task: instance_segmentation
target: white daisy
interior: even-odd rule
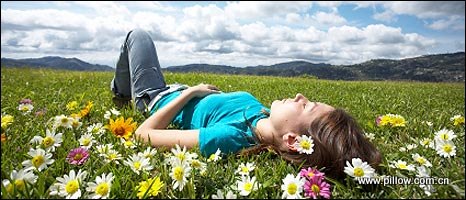
[[[30,113],[34,108],[35,107],[31,104],[21,104],[18,106],[18,110],[22,111],[24,115]]]
[[[142,157],[148,158],[150,159],[154,157],[156,155],[157,151],[155,148],[147,147],[145,151],[143,152],[139,152],[138,155],[140,155]]]
[[[456,147],[452,141],[436,140],[436,148],[437,154],[443,157],[447,158],[452,157],[456,155]]]
[[[95,142],[96,142],[93,137],[92,133],[85,133],[87,134],[83,134],[78,141],[79,141],[80,144],[83,148],[90,149]]]
[[[372,141],[373,140],[375,139],[375,134],[373,133],[365,133],[366,138]]]
[[[305,181],[299,174],[296,177],[291,174],[288,174],[283,180],[283,185],[281,185],[281,189],[283,190],[283,194],[281,198],[284,199],[284,198],[291,199],[298,199],[302,198],[301,195]]]
[[[104,113],[104,118],[107,119],[111,119],[109,118],[113,115],[114,116],[119,116],[121,114],[120,111],[116,110],[118,109],[113,108],[109,111],[106,111],[105,115]]]
[[[179,161],[183,164],[185,164],[191,160],[192,159],[197,158],[197,154],[192,154],[188,152],[187,151],[186,146],[183,146],[182,150],[181,148],[177,143],[174,148],[171,149],[173,156],[168,158],[170,159],[168,161],[172,166],[177,160]]]
[[[136,148],[136,146],[133,142],[133,140],[131,140],[131,138],[127,140],[122,137],[120,137],[120,141],[126,149],[127,148],[132,149]]]
[[[174,191],[177,187],[181,192],[187,182],[187,178],[188,178],[191,172],[191,167],[188,165],[181,163],[183,162],[178,161],[177,162],[173,164],[170,174],[169,174],[173,180],[172,182]]]
[[[102,144],[104,145],[99,145],[96,147],[97,151],[99,154],[104,156],[111,150],[113,150],[113,144]]]
[[[196,159],[192,159],[190,162],[190,166],[194,169],[198,169],[201,173],[201,174],[206,171],[207,166],[206,163],[199,161],[201,160]]]
[[[240,193],[241,196],[247,196],[253,191],[258,190],[258,189],[260,185],[256,180],[256,177],[243,176],[241,179],[237,181],[237,188]]]
[[[237,199],[237,197],[232,191],[228,191],[225,196],[224,193],[222,190],[218,189],[217,190],[217,194],[213,194],[212,197],[212,199]]]
[[[294,144],[294,146],[300,154],[304,153],[308,154],[312,154],[314,150],[313,151],[314,144],[313,140],[311,136],[303,135],[299,137],[297,137],[297,141]]]
[[[400,160],[396,161],[392,161],[392,164],[389,164],[390,167],[395,168],[401,169],[403,170],[414,171],[415,169],[414,165],[410,164],[408,165],[406,161]]]
[[[415,144],[410,144],[406,146],[407,151],[413,150],[413,149],[417,148],[417,145]]]
[[[114,178],[112,173],[107,174],[107,176],[104,172],[101,176],[97,176],[95,182],[89,182],[87,183],[88,187],[87,186],[86,191],[91,192],[90,198],[93,199],[99,199],[99,198],[103,199],[107,199],[110,195],[113,178]]]
[[[437,141],[450,141],[454,139],[455,137],[456,139],[456,137],[455,133],[451,130],[445,129],[444,129],[437,131],[435,134],[434,140],[435,139]]]
[[[420,142],[420,144],[424,147],[429,147],[433,149],[435,148],[434,143],[430,138],[423,138]]]
[[[428,167],[432,167],[432,165],[427,159],[422,156],[420,156],[417,152],[416,154],[412,154],[412,158],[418,163],[421,165]]]
[[[55,116],[54,127],[54,129],[58,127],[64,127],[70,129],[74,128],[73,127],[72,125],[74,120],[72,117],[70,117],[63,115],[58,115],[60,116]]]
[[[142,157],[136,154],[132,154],[128,159],[124,161],[124,164],[130,167],[135,173],[139,175],[140,172],[143,171],[149,171],[153,169],[153,167],[154,166],[150,165],[150,160],[147,158]]]
[[[28,170],[24,168],[18,171],[14,170],[11,172],[10,176],[11,180],[5,179],[2,181],[3,185],[6,189],[8,193],[10,193],[15,189],[23,192],[26,187],[25,183],[33,184],[36,182],[38,177],[34,174],[32,170]],[[32,192],[32,190],[29,191]]]
[[[28,153],[28,155],[32,157],[30,160],[23,161],[22,164],[27,170],[30,169],[38,169],[36,170],[41,171],[46,168],[47,168],[47,165],[51,165],[54,161],[54,159],[51,159],[52,155],[52,154],[47,152],[44,150],[39,148],[35,149],[31,148]]]
[[[50,131],[48,128],[46,131],[46,137],[44,138],[41,136],[34,136],[32,140],[31,139],[31,143],[36,144],[38,144],[48,152],[54,152],[56,147],[59,147],[63,141],[62,139],[63,133],[59,133],[57,134],[56,135],[55,130]]]
[[[75,115],[69,118],[73,119],[71,120],[71,124],[74,129],[77,129],[81,127],[83,123],[80,121],[81,117]]]
[[[236,173],[240,174],[241,176],[245,176],[249,175],[249,172],[253,171],[255,168],[254,163],[251,163],[247,162],[246,164],[242,163],[240,164],[238,168],[235,172]]]
[[[221,149],[220,151],[219,147],[215,153],[210,155],[207,161],[208,162],[215,162],[221,159],[220,153],[221,155]]]
[[[101,156],[105,158],[104,162],[106,163],[115,162],[116,164],[120,164],[119,160],[122,160],[123,158],[121,154],[117,151],[113,149],[108,150],[105,154],[101,154]]]
[[[87,132],[90,133],[97,135],[100,135],[105,132],[105,128],[104,128],[102,123],[95,123],[93,124],[87,128]]]
[[[347,162],[346,160],[346,167],[344,167],[344,172],[350,176],[356,178],[363,178],[361,177],[369,178],[374,177],[375,173],[375,171],[367,162],[363,162],[360,158],[352,158],[351,165],[348,160]]]
[[[419,184],[419,187],[424,190],[424,192],[427,196],[431,196],[432,193],[436,191],[434,187],[434,185],[428,184]],[[430,176],[427,170],[424,166],[419,166],[421,167],[416,167],[417,171],[416,177],[430,177]]]
[[[69,175],[66,174],[62,177],[58,177],[55,179],[59,182],[54,183],[50,189],[50,195],[58,195],[62,197],[66,197],[66,199],[76,199],[80,197],[81,197],[80,183],[81,184],[82,184],[87,175],[87,172],[80,169],[76,175],[74,170],[71,170]]]

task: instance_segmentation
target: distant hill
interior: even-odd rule
[[[362,63],[351,65],[334,65],[322,63],[312,63],[304,61],[294,61],[265,66],[261,65],[257,66],[249,66],[244,68],[222,65],[198,64],[192,64],[162,68],[163,71],[187,73],[185,72],[197,72],[227,74],[262,75],[273,76],[284,76],[288,77],[301,76],[315,77],[320,79],[341,80],[407,80],[433,82],[465,82],[465,52],[456,52],[458,53],[428,55],[417,57],[397,60],[389,59],[374,59]],[[1,58],[1,67],[43,67],[72,70],[101,71],[112,71],[115,69],[106,65],[90,64],[75,58],[49,57],[40,58],[18,59]]]
[[[321,63],[317,64],[303,61],[295,61],[266,66],[252,66],[243,68],[221,65],[197,64],[193,64],[163,68],[164,71],[177,72],[203,72],[227,74],[242,74],[257,75],[280,76],[309,76],[321,79],[342,80],[407,80],[433,82],[465,82],[465,52],[456,52],[458,53],[429,55],[398,60],[386,59],[376,59],[358,64],[350,65],[333,65]]]
[[[1,58],[1,67],[23,67],[44,68],[48,68],[61,69],[83,71],[112,71],[115,69],[105,65],[93,64],[88,63],[76,58],[65,58],[54,56],[48,56],[46,57],[38,58],[16,59],[5,58]]]

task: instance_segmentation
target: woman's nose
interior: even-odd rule
[[[297,101],[298,101],[304,97],[301,93],[297,93],[294,100]]]

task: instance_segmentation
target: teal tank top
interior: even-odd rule
[[[269,117],[260,110],[270,111],[264,106],[253,96],[249,93],[245,92],[233,92],[227,93],[210,94],[202,98],[192,98],[177,114],[171,122],[182,129],[199,129],[199,146],[201,154],[206,157],[220,149],[223,154],[236,153],[244,148],[258,145],[251,129],[248,125],[249,122],[252,127],[255,127],[259,119]],[[177,91],[164,96],[156,103],[151,111],[151,115],[158,110],[180,95],[181,91]]]

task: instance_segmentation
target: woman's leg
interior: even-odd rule
[[[168,89],[165,82],[160,66],[154,44],[148,33],[140,29],[136,29],[129,32],[121,49],[120,57],[118,61],[114,80],[112,82],[112,89],[117,97],[125,98],[129,97],[134,100],[136,106],[141,112],[145,112],[145,110],[150,101],[159,93]]]

